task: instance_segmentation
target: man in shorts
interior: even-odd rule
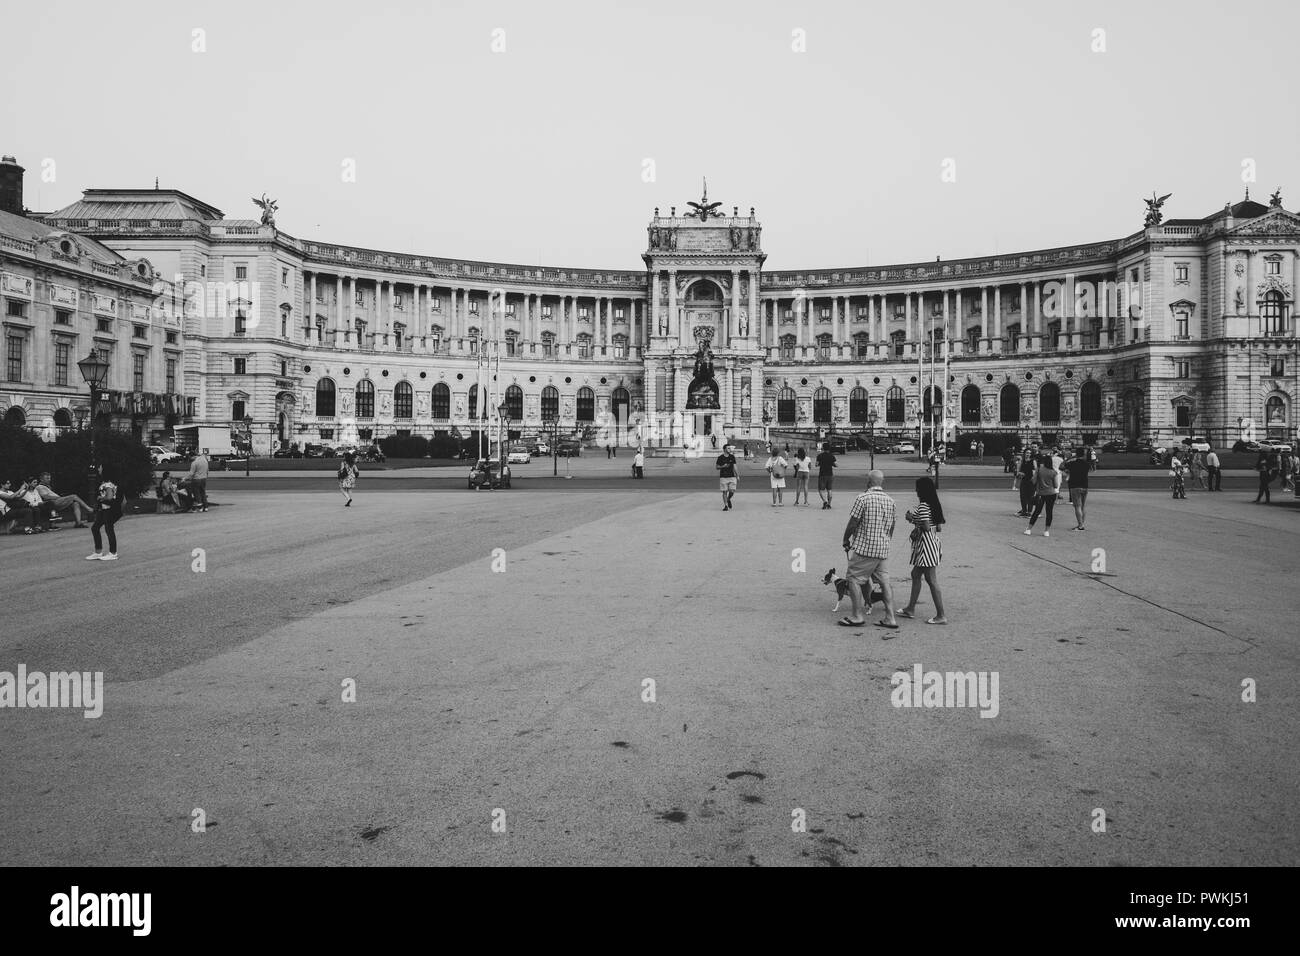
[[[830,510],[833,484],[833,472],[837,462],[836,456],[830,451],[830,442],[825,442],[821,453],[817,457],[816,461],[819,470],[818,477],[818,488],[819,496],[822,500],[822,510]]]
[[[1080,531],[1085,530],[1086,508],[1086,499],[1088,494],[1089,474],[1092,467],[1092,463],[1086,450],[1080,447],[1069,460],[1064,461],[1062,467],[1068,479],[1070,500],[1076,516],[1076,527],[1071,530]]]
[[[843,537],[843,548],[850,557],[846,576],[847,588],[852,604],[852,614],[837,622],[840,626],[855,627],[865,625],[865,603],[861,589],[865,586],[870,594],[870,583],[873,579],[880,585],[885,608],[885,619],[875,625],[891,630],[899,629],[887,568],[887,562],[896,519],[895,503],[883,490],[884,474],[877,469],[868,473],[868,490],[855,498]]]
[[[732,502],[738,483],[736,464],[733,446],[729,444],[724,447],[723,453],[716,459],[715,466],[719,473],[720,489],[725,511],[733,509]]]

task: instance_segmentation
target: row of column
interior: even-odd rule
[[[1018,299],[1011,304],[1015,311],[1003,313],[1003,285],[979,287],[980,310],[977,317],[963,309],[967,290],[921,290],[916,292],[869,294],[862,303],[863,296],[816,296],[763,299],[762,346],[778,346],[787,309],[793,312],[796,346],[814,345],[816,323],[829,321],[832,344],[852,344],[855,318],[864,324],[868,339],[876,344],[888,341],[890,322],[901,322],[905,342],[924,341],[932,327],[941,335],[966,339],[966,321],[974,316],[980,319],[981,340],[990,340],[997,352],[1004,337],[1003,320],[1015,317],[1022,321],[1022,335],[1040,337],[1044,334],[1042,282],[1018,282]],[[1092,308],[1079,313],[1075,306],[1078,281],[1074,277],[1059,282],[1060,290],[1053,307],[1053,320],[1059,319],[1067,348],[1077,344],[1085,319],[1112,317],[1117,312],[1119,286],[1110,278],[1097,281]],[[1134,300],[1134,288],[1126,282],[1123,302]],[[901,312],[897,307],[899,294],[903,297]]]
[[[691,329],[677,303],[677,270],[659,270],[652,275],[649,290],[652,334],[665,337],[682,347],[694,347]],[[758,338],[759,286],[750,270],[732,269],[730,283],[731,293],[725,333],[723,342],[713,344],[730,346],[738,342],[748,342]],[[660,285],[666,282],[667,288],[665,312],[661,312]],[[748,284],[748,295],[742,304],[742,277]]]
[[[612,345],[616,325],[624,324],[629,345],[646,345],[650,332],[642,299],[605,296],[553,295],[542,293],[507,293],[504,311],[498,296],[489,290],[410,284],[408,294],[411,308],[396,309],[397,283],[379,279],[365,279],[375,289],[374,326],[369,332],[391,333],[396,322],[404,324],[407,336],[427,336],[435,325],[441,327],[444,338],[465,338],[473,327],[485,335],[493,335],[500,320],[519,333],[521,341],[540,341],[544,325],[549,323],[560,344],[575,341],[583,322],[590,322],[594,344]],[[333,288],[336,302],[327,319],[329,331],[351,331],[356,308],[357,277],[335,275],[322,277],[323,286]],[[307,273],[309,310],[305,323],[310,338],[318,317],[318,274]],[[439,296],[435,309],[434,290],[447,293]],[[622,302],[623,316],[615,315]]]

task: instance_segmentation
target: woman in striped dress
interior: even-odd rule
[[[947,625],[938,575],[938,570],[941,559],[941,543],[939,534],[944,523],[944,515],[935,484],[931,478],[923,477],[916,480],[917,507],[904,516],[915,526],[911,534],[912,550],[911,558],[912,570],[911,594],[907,606],[895,612],[900,616],[913,619],[923,580],[928,583],[936,611],[935,615],[927,620],[928,624]]]

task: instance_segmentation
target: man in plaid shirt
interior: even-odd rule
[[[852,615],[837,622],[840,626],[850,627],[865,625],[865,604],[861,588],[865,586],[870,594],[870,582],[873,578],[880,586],[885,607],[885,619],[875,625],[893,630],[898,628],[887,567],[887,560],[895,527],[896,508],[894,501],[883,490],[884,474],[877,469],[868,473],[868,490],[855,499],[843,537],[843,549],[850,554],[846,577],[847,589],[852,602]]]

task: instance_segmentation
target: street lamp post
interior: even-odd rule
[[[90,470],[92,482],[99,478],[99,468],[95,438],[98,402],[104,397],[100,394],[108,378],[109,364],[93,350],[85,358],[77,363],[84,380],[90,389],[90,406],[89,410],[91,463]]]
[[[250,415],[245,415],[242,421],[245,427],[245,433],[248,444],[248,448],[245,455],[246,469],[246,477],[250,477],[251,469],[252,447],[252,428],[253,420]]]
[[[873,409],[868,415],[869,433],[870,469],[874,471],[874,428],[879,416]]]
[[[497,409],[499,417],[498,451],[500,462],[500,474],[503,478],[507,465],[506,440],[509,405],[503,402]]]

